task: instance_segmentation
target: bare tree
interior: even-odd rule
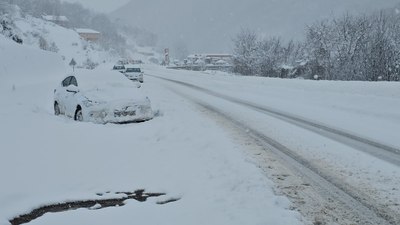
[[[234,62],[234,72],[236,72],[245,75],[254,75],[256,72],[256,67],[257,55],[256,55],[258,44],[258,38],[255,32],[247,29],[242,29],[237,36],[233,39],[234,45],[234,53],[235,57]]]
[[[283,49],[281,45],[281,41],[280,38],[270,38],[272,39],[267,39],[259,42],[259,47],[256,52],[257,52],[257,68],[258,74],[262,76],[275,77],[281,77],[280,72],[278,67],[282,64],[283,58]]]
[[[322,21],[312,26],[308,27],[306,41],[309,58],[309,61],[311,69],[311,76],[317,75],[325,79],[334,79],[334,75],[332,74],[333,62],[333,47],[334,43],[333,40],[334,32],[328,21]]]

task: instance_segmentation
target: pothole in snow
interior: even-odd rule
[[[13,225],[18,225],[30,222],[42,216],[47,213],[56,213],[85,208],[91,210],[98,210],[110,207],[115,207],[124,206],[126,200],[132,199],[136,200],[140,202],[145,202],[149,198],[153,198],[157,197],[166,196],[166,193],[152,193],[146,192],[142,189],[131,192],[118,192],[114,193],[119,197],[110,198],[106,198],[90,200],[84,200],[70,201],[61,203],[57,203],[43,206],[37,208],[26,214],[20,215],[8,221]],[[180,198],[166,198],[166,200],[161,200],[156,202],[157,204],[162,205],[174,202],[180,200]],[[105,197],[105,195],[112,194],[109,192],[95,194],[101,197]]]

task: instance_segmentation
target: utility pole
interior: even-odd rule
[[[164,51],[165,57],[164,61],[166,66],[168,66],[170,64],[169,49],[170,48],[165,48]]]

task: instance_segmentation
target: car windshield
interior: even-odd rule
[[[114,69],[121,70],[121,69],[125,69],[125,67],[123,66],[114,66]]]
[[[127,67],[126,72],[141,72],[141,69],[139,68],[128,68]]]

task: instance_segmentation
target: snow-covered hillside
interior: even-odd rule
[[[83,40],[76,31],[59,26],[53,23],[29,16],[25,18],[16,18],[15,23],[17,28],[23,35],[24,43],[31,46],[40,47],[44,45],[45,50],[52,51],[60,54],[68,64],[73,57],[81,66],[88,60],[96,63],[100,63],[103,61],[111,61],[118,57],[118,55],[112,55],[111,53],[104,50],[96,44]],[[43,38],[45,42],[41,43],[41,38]]]
[[[78,33],[73,29],[63,27],[51,22],[25,14],[22,16],[19,8],[12,5],[7,13],[0,15],[0,21],[4,20],[8,22],[12,33],[17,34],[23,41],[23,45],[30,46],[30,47],[47,51],[57,53],[67,66],[72,59],[72,58],[79,64],[76,66],[86,67],[95,64],[99,64],[107,62],[115,62],[121,57],[116,51],[103,49],[101,46],[95,43],[87,41],[80,37]]]
[[[71,70],[64,64],[61,56],[55,53],[41,50],[31,46],[22,45],[15,43],[15,42],[0,35],[0,77],[2,81],[0,84],[0,88],[10,89],[34,83],[39,83],[42,76],[46,76],[50,78],[59,79]]]
[[[81,38],[75,30],[65,28],[51,22],[29,16],[22,17],[17,14],[13,19],[18,33],[21,33],[25,44],[34,47],[58,53],[62,58],[68,64],[73,57],[78,63],[78,65],[83,65],[89,61],[96,63],[100,63],[104,61],[112,61],[119,57],[117,54],[111,54],[110,52],[103,50],[99,45],[87,41]]]

